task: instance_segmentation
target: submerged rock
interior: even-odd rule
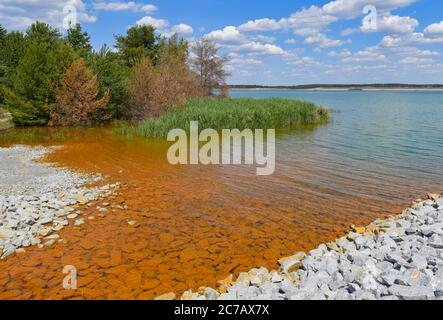
[[[352,232],[334,242],[323,245],[307,253],[299,253],[279,260],[280,270],[268,272],[265,268],[251,270],[241,274],[235,282],[229,277],[229,285],[224,281],[217,295],[211,290],[211,298],[235,300],[240,299],[248,300],[253,299],[298,300],[302,299],[317,300],[409,300],[443,299],[443,210],[438,210],[443,203],[443,196],[433,194],[425,202],[418,202],[398,216],[376,221],[365,228],[352,227]]]

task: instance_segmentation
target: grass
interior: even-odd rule
[[[127,125],[120,129],[121,133],[130,136],[134,135],[152,138],[166,137],[170,130],[180,128],[189,132],[190,121],[198,121],[200,131],[207,128],[220,129],[279,129],[290,128],[303,125],[312,125],[326,123],[330,117],[330,111],[309,102],[281,99],[233,99],[193,98],[186,100],[183,108],[173,108],[160,117],[148,119],[133,125]]]
[[[14,125],[9,114],[4,111],[4,110],[0,108],[0,131],[8,129],[14,126]]]

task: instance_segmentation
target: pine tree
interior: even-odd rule
[[[2,47],[4,43],[4,40],[7,34],[7,32],[5,28],[1,25],[0,26],[0,47]]]
[[[75,26],[70,28],[67,33],[66,40],[69,44],[77,53],[81,57],[85,58],[90,55],[92,51],[92,47],[90,44],[90,37],[87,32],[83,32],[80,24],[76,24]]]
[[[5,106],[13,115],[15,123],[21,125],[44,125],[48,122],[51,109],[54,107],[55,99],[55,92],[61,77],[74,60],[75,52],[70,48],[66,42],[61,39],[58,32],[45,24],[37,22],[28,29],[24,41],[24,53],[15,69],[12,81],[13,95],[6,99]]]
[[[98,98],[99,90],[99,86],[97,82],[97,78],[90,69],[86,67],[83,59],[77,59],[66,72],[61,80],[59,89],[57,90],[56,101],[56,107],[51,113],[51,118],[50,125],[63,126],[83,125],[83,126],[110,119],[107,113],[107,106],[109,102],[109,93],[107,90],[102,98]]]
[[[97,79],[100,86],[100,95],[102,95],[108,90],[110,94],[110,102],[109,109],[115,118],[123,118],[124,107],[128,100],[128,93],[127,84],[130,73],[130,68],[125,65],[118,53],[112,52],[107,46],[103,46],[98,52],[93,52],[88,59],[88,64],[97,76]]]
[[[4,35],[0,35],[0,84],[8,86],[12,86],[12,79],[19,61],[23,55],[25,43],[23,34],[20,32],[13,32],[7,33],[4,31]],[[3,34],[1,30],[0,34]]]
[[[155,58],[158,47],[158,42],[161,38],[155,34],[155,28],[152,26],[140,25],[142,26],[136,26],[129,28],[125,36],[115,36],[116,42],[115,46],[128,66],[135,66],[142,58],[148,58],[152,61]]]

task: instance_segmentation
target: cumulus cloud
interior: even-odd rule
[[[253,20],[246,22],[248,23],[243,24],[238,27],[239,30],[244,32],[265,31],[273,31],[278,30],[282,27],[281,26],[277,21],[273,19],[264,18],[262,19]]]
[[[78,23],[85,22],[91,23],[96,21],[96,17],[87,13],[85,3],[81,0],[70,0],[66,1],[54,0],[35,0],[29,1],[19,0],[0,0],[0,23],[11,30],[21,30],[25,29],[38,20],[59,28],[63,27],[63,20],[65,19],[65,15],[63,11],[66,6],[74,6],[76,9]]]
[[[150,25],[157,29],[162,30],[164,30],[169,24],[168,20],[154,18],[150,16],[145,16],[136,22],[137,25]]]
[[[430,58],[424,58],[412,57],[408,57],[400,61],[401,64],[425,64],[434,62],[434,60]]]
[[[386,56],[377,52],[373,50],[361,50],[354,54],[354,55],[347,57],[343,59],[343,62],[362,62],[377,61],[381,61],[386,59]]]
[[[319,48],[323,48],[338,47],[343,45],[343,41],[339,40],[329,39],[326,35],[322,34],[316,34],[318,35],[307,37],[304,41],[304,43],[307,44],[311,45],[313,44],[318,45]]]
[[[414,45],[434,44],[443,42],[443,37],[428,37],[423,33],[410,33],[412,34],[400,35],[391,35],[385,36],[382,40],[380,44],[386,47],[394,47]]]
[[[363,24],[361,28],[361,32],[382,32],[403,33],[412,33],[416,28],[419,24],[418,20],[411,18],[408,16],[404,17],[400,16],[387,14],[388,15],[380,16],[377,20],[376,29],[371,29],[369,25]]]
[[[126,11],[141,12],[149,14],[155,12],[157,9],[156,5],[133,2],[135,1],[123,2],[116,1],[110,2],[103,1],[93,2],[93,5],[96,10],[111,11]]]
[[[182,36],[185,36],[193,34],[194,30],[191,26],[183,23],[178,24],[173,26],[169,28],[169,21],[165,19],[160,19],[154,18],[150,16],[145,16],[136,22],[136,25],[150,25],[154,27],[160,34],[167,37],[171,36],[176,33]]]
[[[278,40],[274,37],[264,35],[258,34],[260,35],[256,35],[252,36],[252,39],[258,41],[268,43],[273,43],[277,41]]]
[[[193,34],[194,30],[192,27],[186,24],[182,23],[179,23],[181,24],[176,25],[171,28],[171,30],[173,33],[177,33],[183,35],[188,35]]]
[[[248,42],[238,47],[238,50],[243,51],[247,51],[251,53],[261,54],[266,55],[284,55],[285,51],[280,47],[272,44],[264,44],[257,42]]]
[[[233,43],[237,42],[242,42],[246,39],[245,38],[236,27],[232,26],[228,26],[221,30],[217,30],[213,31],[206,35],[209,38],[216,41],[225,42],[229,42]]]
[[[442,22],[432,24],[425,28],[425,33],[432,35],[443,35],[443,21],[440,21]]]
[[[352,56],[352,53],[347,49],[342,49],[340,52],[332,51],[328,53],[329,58],[330,57],[337,58],[346,58]]]
[[[419,0],[336,0],[330,2],[326,4],[322,7],[322,11],[326,14],[328,14],[338,18],[347,19],[353,19],[362,14],[363,8],[369,5],[375,7],[377,11],[383,13],[392,11],[396,9],[402,8],[411,5]]]
[[[290,39],[286,39],[285,42],[287,44],[296,44],[297,42],[297,40],[293,38],[288,38]]]

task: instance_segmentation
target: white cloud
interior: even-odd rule
[[[97,2],[94,2],[93,5],[96,10],[111,11],[126,11],[141,12],[149,14],[154,12],[158,9],[156,6],[151,4],[137,3],[133,1],[125,2],[112,2],[101,1]]]
[[[192,27],[186,24],[181,23],[181,24],[176,25],[171,28],[171,30],[173,33],[177,33],[183,35],[188,35],[193,34],[194,30]]]
[[[279,23],[275,20],[274,19],[262,18],[264,19],[251,20],[246,23],[239,26],[238,29],[239,30],[243,32],[267,31],[272,31],[279,30],[281,27]]]
[[[145,16],[136,22],[137,25],[150,25],[159,30],[164,30],[169,24],[167,20],[163,19],[157,19],[150,16]]]
[[[229,61],[229,65],[242,66],[246,65],[251,66],[256,66],[261,65],[264,63],[260,60],[251,58],[234,58]]]
[[[376,30],[371,29],[368,25],[362,25],[361,30],[363,32],[381,32],[404,33],[412,33],[419,24],[418,20],[408,17],[410,16],[402,17],[401,16],[386,14],[388,15],[380,16],[377,20]]]
[[[257,42],[249,42],[237,47],[237,50],[242,51],[246,51],[252,53],[267,55],[284,55],[285,51],[280,47],[272,44],[264,44]]]
[[[95,22],[97,17],[87,14],[86,7],[82,0],[70,0],[66,1],[54,0],[0,0],[0,23],[10,30],[24,30],[37,20],[44,22],[61,29],[65,15],[63,12],[64,6],[71,5],[75,7],[77,12],[77,22]]]
[[[145,16],[136,22],[136,25],[150,25],[154,27],[162,36],[169,37],[176,33],[182,36],[190,35],[193,34],[194,30],[192,27],[186,24],[182,23],[173,26],[169,28],[169,21],[165,19],[157,19],[150,16]]]
[[[401,64],[426,64],[434,62],[434,60],[429,58],[428,58],[409,57],[408,57],[400,61]]]
[[[332,51],[328,53],[328,56],[330,57],[337,58],[335,57],[342,58],[346,58],[352,56],[352,53],[347,49],[342,49],[340,52]]]
[[[313,58],[308,56],[305,56],[300,58],[294,59],[292,59],[286,63],[289,65],[300,65],[304,66],[311,67],[319,66],[320,64],[318,61]]]
[[[440,21],[442,22],[432,24],[425,28],[425,33],[432,35],[443,35],[443,21]]]
[[[245,41],[245,38],[236,27],[232,26],[228,26],[221,30],[217,30],[213,31],[206,35],[209,38],[216,41],[226,42],[237,43]]]
[[[277,41],[278,40],[274,37],[273,37],[262,35],[259,34],[252,37],[252,39],[257,41],[269,43],[273,43]]]
[[[294,13],[288,18],[284,18],[279,21],[283,28],[288,28],[293,30],[295,34],[306,36],[307,35],[314,35],[319,32],[325,27],[334,22],[338,20],[336,17],[329,15],[325,14],[323,10],[316,6],[312,6],[307,9],[303,9]]]
[[[389,12],[396,9],[408,6],[418,1],[419,0],[337,0],[329,2],[322,7],[323,12],[326,14],[332,15],[338,18],[348,19],[352,19],[358,16],[362,15],[363,9],[365,6],[370,5],[374,6],[378,12],[383,13]]]
[[[316,34],[318,35],[307,37],[304,41],[305,44],[309,44],[309,45],[313,44],[318,45],[319,48],[324,48],[337,47],[343,45],[343,42],[340,40],[336,40],[328,38],[326,35],[322,34]]]
[[[288,38],[290,39],[286,39],[284,42],[287,44],[296,44],[297,42],[297,40],[293,38]]]
[[[404,32],[405,29],[409,30],[416,27],[416,20],[409,17],[390,16],[390,11],[407,6],[419,0],[334,0],[320,7],[316,6],[312,6],[307,9],[300,10],[294,13],[288,18],[281,19],[279,22],[283,27],[287,27],[293,29],[295,34],[304,36],[311,35],[322,32],[329,25],[340,20],[351,20],[364,15],[363,10],[368,4],[376,7],[382,19],[381,23],[386,32],[394,30]],[[346,29],[344,35],[348,35],[356,31],[355,29]],[[399,27],[398,23],[402,23]]]
[[[362,50],[349,57],[343,59],[343,62],[361,62],[378,61],[382,61],[386,59],[386,56],[377,52],[373,50]]]
[[[443,37],[428,37],[424,35],[426,34],[420,33],[412,33],[405,35],[393,35],[385,36],[382,40],[380,44],[386,47],[395,47],[413,45],[433,44],[438,43],[443,43]]]

